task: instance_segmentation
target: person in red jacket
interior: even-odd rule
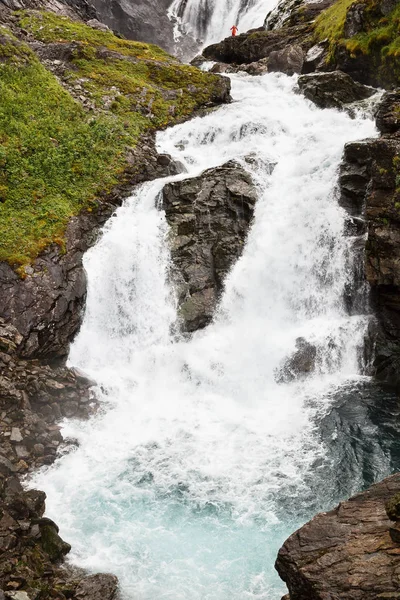
[[[237,33],[238,29],[236,25],[233,25],[231,28],[232,36],[235,37]]]

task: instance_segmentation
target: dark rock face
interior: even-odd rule
[[[400,491],[400,475],[397,474],[342,503],[332,511],[320,514],[292,535],[280,549],[276,563],[278,573],[288,586],[291,600],[371,600],[396,598],[399,593],[398,575],[400,547],[397,541],[393,541],[390,534],[392,525],[385,511],[385,504],[392,496]]]
[[[74,417],[87,417],[96,411],[97,404],[89,388],[94,384],[78,371],[60,367],[54,368],[44,365],[38,360],[23,360],[19,358],[17,350],[23,339],[17,329],[0,319],[0,589],[4,589],[6,597],[24,600],[38,598],[38,590],[42,590],[39,598],[46,600],[56,597],[62,600],[66,598],[113,598],[111,591],[116,589],[116,578],[105,575],[98,575],[94,585],[82,574],[71,573],[60,565],[71,546],[60,537],[57,525],[43,515],[45,511],[45,493],[37,490],[24,491],[18,478],[41,466],[52,464],[64,442],[57,423],[63,416]],[[76,587],[79,592],[85,590],[86,596],[73,594]]]
[[[283,366],[277,374],[276,378],[278,382],[289,382],[312,373],[315,369],[317,356],[317,347],[303,338],[298,338],[296,341],[296,351],[285,362]]]
[[[144,0],[91,0],[94,6],[99,20],[109,26],[112,30],[116,31],[130,39],[157,44],[168,51],[173,52],[174,48],[173,29],[174,25],[167,16],[167,12],[172,0],[158,0],[154,1]]]
[[[255,187],[246,171],[236,163],[232,161],[221,167],[208,170],[198,177],[168,184],[164,187],[163,198],[163,207],[166,212],[166,218],[171,228],[170,239],[172,260],[174,265],[172,276],[176,284],[179,301],[179,317],[183,331],[191,332],[204,327],[211,321],[219,297],[223,288],[224,278],[240,255],[242,250],[253,215],[255,202],[257,197]]]
[[[308,99],[312,101],[321,108],[341,108],[346,104],[365,99],[373,95],[377,90],[363,85],[356,82],[348,75],[340,71],[333,71],[326,73],[317,73],[302,75],[298,78],[298,83],[300,90]]]
[[[58,246],[49,247],[26,271],[27,275],[23,280],[7,263],[0,263],[0,316],[15,326],[23,337],[18,348],[19,355],[26,358],[63,358],[68,354],[69,344],[79,329],[86,296],[86,278],[82,264],[83,253],[96,241],[97,232],[131,190],[134,185],[143,181],[177,173],[179,169],[167,156],[157,156],[153,139],[147,139],[131,152],[132,173],[127,183],[114,190],[111,195],[100,200],[98,210],[91,213],[85,213],[70,220],[67,232],[66,253],[62,252]]]
[[[226,38],[222,42],[210,46],[203,50],[204,57],[209,60],[214,60],[226,63],[245,64],[256,62],[268,58],[271,63],[272,70],[283,70],[289,74],[296,72],[301,72],[305,51],[311,45],[307,39],[308,25],[300,25],[295,27],[282,29],[275,31],[263,31]]]
[[[388,92],[383,95],[376,117],[376,124],[381,133],[386,134],[392,134],[400,131],[400,91],[395,92]]]
[[[378,377],[396,386],[400,385],[400,197],[399,179],[400,169],[400,137],[397,131],[391,134],[385,133],[380,138],[347,144],[340,175],[341,197],[340,202],[349,213],[353,227],[360,227],[359,234],[363,233],[363,222],[367,224],[368,234],[365,264],[365,276],[371,288],[371,302],[379,324],[379,329],[375,352],[375,369]],[[396,107],[399,106],[398,94],[386,94],[379,108],[377,121],[382,131],[396,130]]]

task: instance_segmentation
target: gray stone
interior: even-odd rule
[[[5,457],[0,455],[0,474],[7,476],[8,476],[15,472],[16,470],[15,466]]]
[[[87,25],[93,28],[94,29],[102,31],[110,31],[110,29],[108,26],[96,19],[89,19],[91,20],[87,21]]]
[[[116,596],[118,588],[118,580],[115,576],[108,574],[97,574],[95,575],[89,576],[82,579],[76,589],[75,596],[77,599],[92,600],[113,600]]]
[[[283,366],[276,375],[277,382],[288,382],[309,374],[315,370],[317,354],[317,349],[315,345],[311,344],[303,338],[297,338],[296,343],[296,350],[291,357],[286,360]]]
[[[248,173],[236,163],[232,161],[220,167],[208,170],[198,177],[166,184],[163,193],[163,206],[170,229],[170,238],[171,255],[174,267],[171,274],[177,290],[179,302],[179,316],[183,331],[191,332],[206,326],[212,319],[227,274],[242,252],[252,218],[257,197],[255,187]]]
[[[13,427],[11,431],[10,441],[18,443],[23,441],[23,437],[19,428]]]
[[[282,72],[290,76],[296,73],[298,74],[302,72],[304,60],[304,52],[301,46],[297,44],[285,46],[284,50],[272,51],[269,56],[267,64],[269,73],[275,71]]]
[[[399,593],[398,573],[399,563],[399,544],[391,538],[391,530],[395,529],[385,513],[385,502],[394,494],[400,492],[400,474],[396,474],[371,487],[367,491],[357,495],[328,512],[319,514],[288,538],[280,550],[275,566],[279,574],[288,586],[291,600],[371,600],[397,598]],[[396,529],[395,538],[399,534]]]
[[[347,104],[368,98],[377,92],[375,89],[356,82],[348,75],[340,71],[334,71],[325,73],[315,73],[299,76],[298,83],[301,92],[310,100],[321,108],[337,108],[341,109]]]
[[[12,592],[7,592],[5,593],[6,597],[10,599],[11,600],[31,600],[29,594],[28,596],[27,592],[21,591],[14,591]],[[0,599],[1,600],[1,596]]]

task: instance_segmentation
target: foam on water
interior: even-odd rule
[[[81,367],[99,382],[98,392],[106,404],[103,413],[86,423],[67,422],[64,433],[78,439],[81,446],[35,478],[34,484],[46,490],[48,513],[61,526],[61,535],[73,545],[72,562],[95,571],[108,571],[119,575],[125,600],[169,598],[176,600],[277,600],[285,590],[272,569],[277,550],[287,535],[317,508],[334,503],[331,464],[318,430],[319,419],[329,410],[333,390],[360,378],[358,356],[368,320],[364,315],[347,316],[343,303],[343,292],[349,273],[346,262],[349,240],[343,236],[344,215],[335,198],[334,190],[344,142],[376,134],[372,120],[360,117],[354,120],[334,110],[320,110],[292,90],[296,81],[273,73],[262,77],[234,76],[232,105],[159,134],[158,147],[183,162],[191,175],[234,158],[246,166],[256,182],[259,195],[254,222],[243,255],[230,274],[215,322],[188,340],[174,338],[170,332],[176,316],[175,297],[168,284],[169,255],[164,214],[156,207],[165,180],[144,184],[112,217],[97,245],[84,257],[90,283],[84,325],[71,351],[70,363]],[[295,340],[301,336],[318,346],[318,364],[315,374],[303,381],[285,384],[276,382],[276,370],[295,349]]]

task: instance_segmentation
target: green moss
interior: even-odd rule
[[[120,39],[110,33],[105,33],[55,15],[36,11],[19,13],[20,23],[40,41],[57,41],[68,45],[72,39],[76,42],[64,81],[70,86],[79,85],[94,108],[91,112],[86,111],[41,64],[29,47],[15,39],[5,28],[0,28],[0,259],[16,266],[30,263],[49,243],[56,242],[63,248],[65,227],[69,219],[84,209],[91,210],[97,206],[96,198],[100,193],[109,192],[118,182],[122,182],[126,164],[127,148],[133,147],[144,132],[166,126],[189,115],[198,107],[210,102],[220,80],[215,76],[179,63],[157,47]]]
[[[344,28],[347,12],[350,6],[354,4],[354,0],[338,0],[319,15],[315,23],[315,34],[319,42],[326,39],[333,45],[344,37]]]
[[[382,18],[377,12],[376,7],[376,3],[372,2],[365,12],[366,18],[365,32],[358,34],[345,42],[348,50],[353,54],[357,53],[368,54],[377,50],[380,52],[383,59],[387,57],[400,57],[400,4],[386,17]]]
[[[364,0],[363,25],[363,31],[350,38],[345,39],[344,30],[347,13],[350,7],[361,2],[354,0],[337,0],[333,5],[321,13],[315,22],[314,31],[316,41],[329,40],[329,49],[328,62],[335,62],[336,53],[340,47],[345,48],[352,59],[360,55],[370,55],[370,63],[376,72],[376,78],[379,83],[392,87],[400,82],[400,70],[398,58],[400,57],[400,4],[387,16],[383,18],[378,0]]]

